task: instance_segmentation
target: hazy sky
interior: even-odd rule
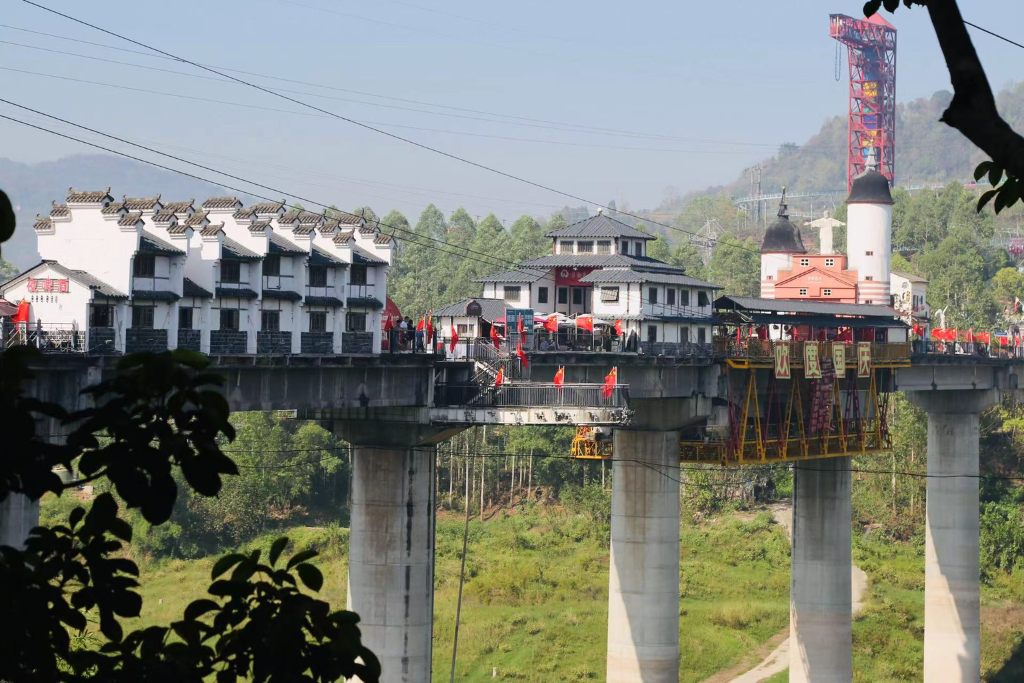
[[[685,191],[734,180],[742,169],[786,141],[803,142],[826,118],[846,111],[847,78],[845,57],[839,82],[834,77],[836,44],[828,36],[828,12],[859,15],[862,0],[820,1],[717,0],[708,2],[520,0],[514,3],[459,0],[90,0],[38,0],[46,5],[201,63],[262,74],[243,77],[337,113],[596,202],[627,201],[634,210],[656,207],[668,185]],[[509,220],[521,213],[544,215],[573,200],[510,180],[340,121],[173,61],[28,33],[15,27],[140,51],[145,50],[14,0],[0,0],[0,96],[315,200],[349,208],[368,203],[380,214],[397,207],[413,220],[429,200],[448,212],[463,204],[473,215],[494,211]],[[949,88],[949,78],[924,8],[902,9],[888,18],[899,28],[897,99],[904,101]],[[0,119],[0,155],[22,161],[46,160],[91,149]],[[961,1],[966,18],[1024,43],[1019,0]],[[975,31],[973,38],[996,88],[1024,75],[1024,51]],[[14,46],[10,42],[151,67],[146,69]],[[15,72],[11,68],[88,81],[83,83]],[[0,103],[0,113],[42,120]]]

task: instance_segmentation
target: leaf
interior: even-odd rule
[[[94,499],[93,504],[86,517],[86,524],[94,532],[100,532],[108,530],[112,522],[116,517],[118,507],[113,497],[110,493],[103,493]]]
[[[119,518],[116,518],[111,521],[110,528],[110,533],[116,537],[126,542],[131,542],[133,533],[133,530],[130,524],[124,520]]]
[[[980,162],[975,170],[974,175],[975,181],[980,181],[983,176],[996,166],[993,161],[988,160]]]
[[[77,507],[69,514],[69,525],[71,529],[74,529],[82,520],[86,513],[85,509],[81,507]]]
[[[100,628],[101,632],[110,640],[116,642],[120,642],[123,636],[123,632],[121,626],[110,612],[103,610],[101,611]]]
[[[217,560],[212,569],[211,574],[211,580],[215,580],[238,563],[246,559],[246,556],[238,553],[233,553],[224,556]]]
[[[280,555],[288,544],[289,540],[287,537],[282,537],[275,540],[270,550],[269,557],[269,562],[271,566],[275,565]]]
[[[988,171],[988,178],[989,182],[992,187],[996,187],[1002,179],[1003,173],[1003,169],[998,167],[993,164],[992,168]]]
[[[319,554],[316,550],[308,549],[309,550],[302,551],[292,556],[286,566],[286,569],[290,569],[299,564],[305,562]]]
[[[977,212],[981,212],[985,205],[994,197],[998,194],[999,190],[997,189],[993,189],[983,193],[978,202],[977,207]]]
[[[2,191],[0,191],[0,243],[7,241],[11,238],[15,230],[16,220],[12,205],[7,195]]]
[[[323,584],[323,576],[319,569],[313,565],[307,563],[303,563],[296,566],[295,568],[302,582],[309,588],[314,591],[319,591]]]
[[[139,616],[143,602],[142,598],[139,594],[129,591],[125,591],[113,597],[111,606],[115,614],[122,617],[129,618]]]
[[[204,614],[213,610],[219,609],[219,605],[215,601],[207,599],[198,599],[189,604],[184,611],[184,619],[187,621],[193,621]]]

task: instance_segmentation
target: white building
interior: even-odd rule
[[[216,354],[372,353],[381,350],[381,314],[387,295],[387,272],[392,260],[392,238],[359,216],[332,217],[303,211],[287,211],[283,203],[261,203],[247,209],[234,197],[210,197],[197,209],[194,202],[164,202],[161,197],[114,200],[108,189],[96,192],[70,190],[65,204],[54,204],[48,218],[38,217],[35,226],[42,262],[0,286],[0,296],[12,302],[29,301],[32,332],[41,344],[97,353],[120,353],[181,347]]]
[[[892,307],[898,311],[905,322],[912,325],[920,325],[927,327],[930,323],[930,308],[927,302],[927,290],[928,280],[916,275],[899,271],[890,271],[890,287]]]

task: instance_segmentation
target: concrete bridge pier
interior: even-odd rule
[[[940,680],[955,683],[970,683],[980,681],[980,543],[979,514],[979,419],[981,411],[995,404],[999,399],[998,391],[993,390],[907,391],[910,402],[928,412],[928,470],[926,509],[924,676],[925,681]]]
[[[693,412],[693,408],[681,400],[661,399],[644,408],[637,407],[635,429],[616,429],[613,433],[613,464],[607,661],[606,680],[610,683],[676,683],[679,679],[679,606],[680,532],[679,440],[680,416]]]
[[[849,683],[852,679],[852,596],[851,567],[852,553],[851,520],[852,514],[850,456],[797,462],[794,466],[792,553],[791,561],[790,682]]]

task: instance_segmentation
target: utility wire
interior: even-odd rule
[[[1017,47],[1024,49],[1024,44],[1014,41],[999,34],[968,21],[964,20],[963,23],[983,32]]]

